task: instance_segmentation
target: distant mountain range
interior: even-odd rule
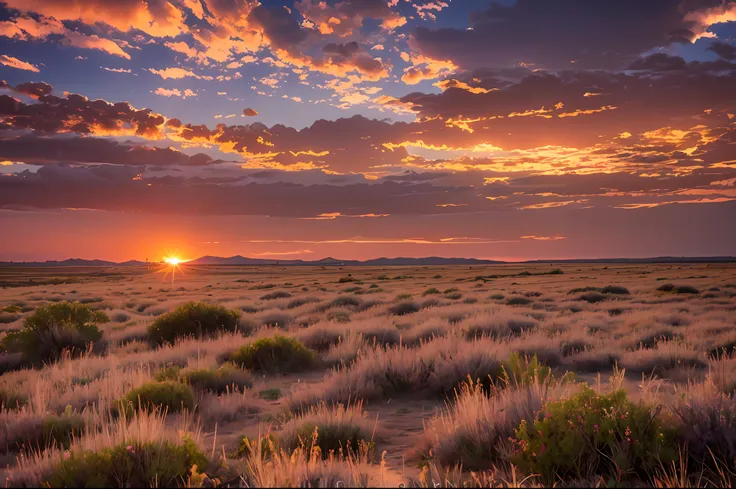
[[[530,264],[539,263],[559,264],[570,263],[610,263],[614,264],[669,263],[717,263],[736,262],[736,257],[719,256],[715,257],[673,257],[627,258],[575,259],[553,260],[531,260],[520,262],[513,262],[467,258],[426,257],[420,258],[407,258],[403,257],[389,258],[384,257],[362,261],[358,260],[341,260],[330,257],[319,260],[308,261],[302,260],[281,260],[250,258],[237,255],[229,257],[205,256],[186,262],[187,265],[212,265],[263,266],[267,265],[290,266],[416,266],[431,265],[435,266],[444,265],[481,265],[526,263]],[[131,260],[123,262],[116,262],[101,260],[90,260],[76,258],[59,261],[27,262],[0,262],[0,266],[57,267],[108,267],[131,266],[145,266],[146,262]]]

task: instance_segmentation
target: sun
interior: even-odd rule
[[[165,256],[162,259],[162,261],[166,266],[159,270],[160,272],[164,272],[164,281],[170,273],[171,275],[172,286],[173,285],[175,276],[177,271],[183,276],[181,265],[187,261],[183,259],[178,256],[178,249],[174,253],[167,251]]]

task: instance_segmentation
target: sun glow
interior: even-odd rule
[[[181,265],[188,260],[181,259],[178,255],[178,250],[172,253],[167,251],[165,256],[162,258],[162,262],[166,265],[159,271],[164,272],[164,281],[171,273],[171,281],[173,286],[176,273],[179,272],[182,276],[183,273]]]

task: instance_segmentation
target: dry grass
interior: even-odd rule
[[[85,434],[74,439],[70,450],[99,449],[135,438],[179,442],[178,428],[194,431],[212,462],[210,477],[243,480],[251,486],[301,485],[333,488],[338,481],[359,486],[466,487],[533,487],[540,481],[511,467],[503,446],[521,419],[531,419],[546,398],[560,395],[535,384],[498,390],[497,381],[512,352],[536,356],[559,374],[568,369],[595,386],[597,373],[607,377],[617,364],[627,370],[617,381],[632,397],[660,404],[688,447],[681,464],[666,464],[644,484],[666,487],[680,482],[695,487],[727,484],[733,451],[736,374],[734,320],[736,313],[735,268],[731,265],[564,265],[562,275],[534,275],[551,267],[540,265],[485,267],[328,268],[215,267],[192,270],[174,286],[160,283],[159,275],[126,270],[115,282],[90,274],[77,283],[3,289],[0,293],[0,333],[20,329],[24,318],[42,305],[65,300],[81,300],[110,316],[97,349],[32,369],[18,367],[18,358],[0,353],[1,446],[5,448],[6,473],[15,484],[35,483],[64,452],[36,436],[45,419],[70,416],[84,420]],[[137,387],[169,373],[176,382],[189,370],[217,369],[244,344],[277,334],[297,339],[318,353],[314,367],[286,375],[242,372],[243,379],[253,377],[254,386],[217,393],[198,390],[196,410],[185,419],[175,413],[139,414],[131,421],[111,415],[115,402]],[[382,434],[373,464],[368,451],[316,456],[312,446],[236,461],[227,458],[241,434],[255,437],[269,425],[280,438],[293,438],[299,426],[316,425],[317,433],[335,431],[335,422]],[[242,311],[237,331],[206,339],[189,338],[156,348],[148,341],[147,328],[155,318],[185,302],[202,300]],[[693,286],[700,294],[657,291],[663,283]],[[704,466],[707,450],[716,450],[723,461]],[[598,479],[564,482],[568,485],[608,484]],[[426,464],[421,469],[407,454],[423,454]],[[23,440],[37,440],[36,447],[18,445]],[[340,412],[335,403],[350,404]]]

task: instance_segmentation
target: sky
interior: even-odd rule
[[[0,0],[0,261],[82,258],[158,260],[173,249],[185,260],[205,255],[293,259],[447,256],[508,260],[625,257],[736,255],[736,2],[718,0],[266,0]]]

